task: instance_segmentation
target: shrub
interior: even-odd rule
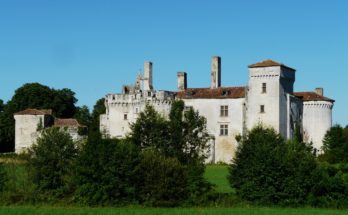
[[[140,199],[145,205],[154,206],[166,206],[168,207],[180,205],[184,201],[185,201],[188,195],[188,188],[187,169],[175,158],[167,158],[157,151],[155,150],[149,149],[142,152],[142,159],[140,165],[140,170],[142,183],[140,183],[139,191],[139,195]]]
[[[73,172],[72,170],[73,164],[77,155],[77,149],[69,134],[56,128],[50,128],[43,131],[42,136],[38,138],[37,143],[32,146],[29,153],[29,157],[28,161],[30,174],[33,181],[38,191],[47,192],[45,191],[51,192],[58,196],[72,191],[72,176]]]
[[[138,180],[139,173],[138,169],[139,159],[139,151],[133,144],[123,140],[101,139],[100,134],[93,137],[90,137],[86,145],[84,146],[76,164],[76,173],[75,180],[77,188],[75,195],[79,202],[90,205],[117,205],[134,202],[137,194],[136,189],[139,179]]]
[[[0,192],[3,192],[5,190],[6,182],[8,181],[8,177],[3,163],[0,163]]]
[[[310,147],[297,141],[286,143],[273,129],[265,128],[258,126],[250,131],[248,135],[242,138],[241,143],[238,148],[233,162],[229,168],[229,181],[232,187],[236,189],[238,195],[243,199],[259,203],[266,204],[300,205],[305,203],[312,187],[315,182],[314,173],[316,166],[315,158]]]

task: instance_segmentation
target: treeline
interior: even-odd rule
[[[172,106],[168,120],[154,110],[153,106],[146,106],[144,112],[140,113],[136,122],[132,124],[129,136],[123,139],[109,139],[98,131],[90,132],[86,142],[74,143],[68,133],[56,128],[45,129],[28,153],[23,155],[28,175],[28,184],[32,183],[32,189],[28,192],[21,195],[10,190],[6,191],[6,174],[0,175],[4,182],[0,187],[4,187],[2,201],[6,203],[25,202],[35,202],[48,203],[52,201],[62,201],[93,206],[112,205],[139,204],[149,206],[164,206],[169,207],[187,204],[200,204],[206,200],[213,186],[204,179],[205,163],[209,149],[208,142],[210,138],[206,129],[206,120],[192,109],[184,111],[184,103],[180,101],[175,101]]]

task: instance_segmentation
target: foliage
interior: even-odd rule
[[[327,132],[324,138],[323,143],[323,149],[324,153],[321,157],[321,160],[323,160],[333,164],[343,162],[348,162],[348,128],[343,128],[339,125],[335,125]]]
[[[134,202],[136,198],[136,189],[139,179],[138,165],[140,161],[138,149],[132,144],[123,140],[102,139],[100,133],[93,136],[90,136],[87,144],[83,146],[82,150],[77,160],[76,167],[75,183],[77,187],[76,196],[79,202],[90,205],[115,205]]]
[[[14,137],[15,133],[14,129],[15,123],[13,116],[14,113],[21,111],[28,108],[48,109],[52,109],[55,116],[63,118],[69,118],[73,117],[76,111],[75,103],[78,101],[75,97],[75,93],[68,89],[64,89],[58,90],[36,83],[23,84],[24,85],[16,90],[14,95],[10,101],[3,107],[3,112],[0,112],[0,151],[3,152],[14,151]]]
[[[86,106],[80,106],[82,107],[77,107],[76,110],[76,114],[75,112],[74,118],[76,118],[80,124],[84,125],[85,126],[89,127],[91,123],[91,115],[88,107]]]
[[[94,106],[91,116],[91,122],[89,128],[90,133],[99,133],[100,127],[100,116],[101,114],[105,114],[106,110],[105,104],[105,99],[103,98],[101,99],[99,99]]]
[[[140,190],[140,197],[141,201],[150,206],[176,206],[183,202],[187,198],[188,190],[187,169],[175,158],[167,158],[159,152],[155,150],[147,149],[142,152],[142,158],[139,169],[141,174],[141,180],[142,182],[139,188]]]
[[[305,203],[312,187],[315,182],[314,173],[316,166],[315,158],[310,147],[302,143],[295,140],[286,144],[284,140],[272,129],[259,126],[250,131],[245,137],[243,137],[229,170],[230,172],[229,179],[231,186],[236,189],[237,195],[246,200],[266,204],[300,205]]]
[[[164,153],[166,152],[166,145],[168,133],[168,128],[166,120],[150,105],[146,105],[144,112],[139,113],[139,117],[137,118],[136,122],[130,125],[131,129],[131,133],[129,137],[133,143],[142,149],[150,148],[154,148]]]
[[[311,196],[310,194],[309,202],[312,206],[319,207],[347,208],[348,204],[348,168],[347,164],[333,165],[328,163],[322,162],[317,170],[316,168],[315,176],[317,180],[315,184],[312,189]]]
[[[205,164],[204,164],[209,147],[208,141],[211,140],[206,128],[206,119],[191,108],[184,113],[184,105],[183,101],[174,101],[169,116],[169,120],[164,119],[152,106],[147,105],[144,112],[140,113],[136,122],[131,125],[131,131],[130,138],[134,144],[139,146],[142,149],[149,149],[156,150],[168,158],[176,158],[183,165],[187,166],[188,184],[190,198],[194,201],[204,197],[204,194],[211,190],[211,184],[204,178]]]
[[[3,163],[0,163],[0,193],[4,191],[5,189],[6,182],[8,181],[8,177]]]
[[[33,181],[36,186],[36,189],[41,192],[52,192],[53,194],[58,196],[71,191],[72,187],[72,168],[78,152],[76,147],[69,134],[56,128],[50,128],[42,131],[42,136],[37,139],[37,143],[33,145],[31,149],[30,149],[28,162],[30,169],[30,174]]]

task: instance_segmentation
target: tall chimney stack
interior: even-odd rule
[[[321,95],[319,96],[324,96],[324,89],[322,88],[316,88],[315,90],[316,94]]]
[[[212,58],[211,71],[211,89],[213,89],[221,87],[221,57],[217,56],[213,56]]]
[[[183,91],[187,89],[187,73],[185,72],[178,72],[177,75],[178,87],[178,91]]]
[[[152,62],[148,61],[145,61],[144,66],[144,90],[147,91],[151,90],[153,89],[152,76]]]

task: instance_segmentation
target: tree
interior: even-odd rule
[[[74,118],[76,118],[80,124],[81,124],[85,126],[90,127],[91,123],[92,120],[91,115],[89,111],[89,109],[88,107],[84,105],[85,106],[78,107],[76,108],[76,112]]]
[[[3,152],[14,151],[15,120],[14,119],[13,114],[28,108],[47,109],[52,109],[55,116],[63,118],[69,118],[73,117],[76,111],[75,103],[78,101],[75,97],[75,93],[68,89],[56,90],[40,84],[38,83],[29,83],[24,85],[16,90],[14,95],[10,101],[4,106],[2,114],[0,114],[0,151]]]
[[[75,195],[80,202],[90,205],[119,205],[125,203],[133,203],[137,198],[137,190],[139,182],[139,174],[140,174],[138,166],[140,161],[139,151],[133,144],[122,140],[102,139],[100,134],[89,135],[89,138],[87,144],[83,146],[82,150],[77,160],[76,169],[75,181],[77,188]]]
[[[36,186],[38,191],[47,192],[51,192],[56,195],[62,195],[68,192],[71,192],[72,186],[72,182],[73,166],[78,153],[77,147],[74,143],[70,135],[64,131],[63,131],[58,128],[50,128],[43,131],[42,136],[37,139],[37,143],[32,146],[30,150],[28,163],[30,168],[30,174],[33,181]]]
[[[323,143],[323,147],[324,155],[321,157],[325,160],[330,163],[335,163],[344,162],[348,161],[348,129],[344,129],[339,125],[335,125],[327,132],[324,138]]]
[[[152,148],[160,151],[164,153],[167,151],[166,146],[167,139],[168,135],[168,128],[167,123],[164,117],[157,113],[153,107],[149,105],[146,105],[145,110],[139,114],[139,116],[136,121],[136,122],[130,125],[131,129],[131,132],[129,137],[133,143],[142,149],[148,148]]]
[[[0,99],[0,113],[3,112],[4,106],[3,100]]]
[[[229,167],[229,181],[232,187],[236,189],[238,195],[242,198],[250,201],[268,204],[300,205],[305,203],[315,182],[314,172],[317,167],[314,154],[311,147],[295,139],[286,144],[283,138],[272,129],[259,126],[250,131],[246,136],[242,137],[240,145],[239,145],[233,162]]]
[[[177,158],[171,157],[166,157],[160,152],[156,150],[152,149],[145,149],[142,153],[142,158],[139,167],[141,178],[139,190],[140,191],[139,195],[141,202],[149,206],[162,206],[169,207],[178,206],[187,199],[188,195],[188,178],[187,171],[186,167],[179,162]]]
[[[100,127],[100,116],[101,114],[105,114],[106,110],[105,103],[105,99],[103,98],[101,99],[99,99],[94,106],[93,111],[91,115],[91,123],[89,129],[90,133],[99,133]]]

